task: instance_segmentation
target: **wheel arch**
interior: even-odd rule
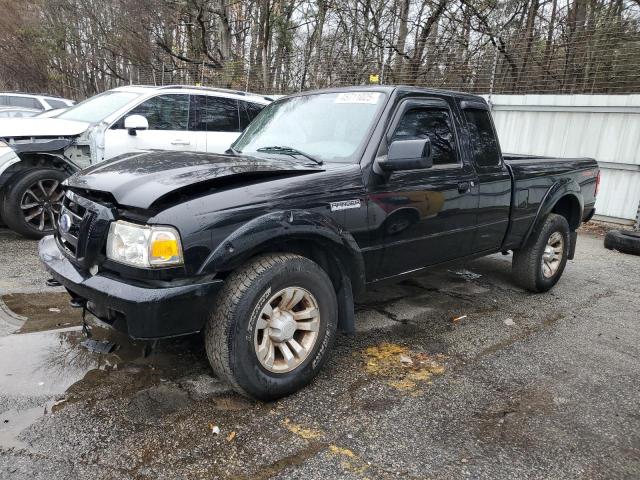
[[[559,214],[567,219],[571,231],[575,231],[580,226],[584,204],[579,185],[573,180],[555,182],[554,184],[546,193],[539,207],[535,218],[522,242],[522,246],[526,244],[534,231],[538,229],[548,214],[553,213]]]
[[[0,165],[0,189],[6,188],[21,175],[26,171],[41,168],[53,168],[61,171],[71,176],[74,173],[79,170],[63,156],[53,153],[41,152],[43,153],[25,153],[17,155],[17,158],[12,160],[10,165],[4,171]]]
[[[364,260],[356,243],[351,234],[342,228],[330,218],[315,212],[296,210],[274,212],[255,218],[235,231],[219,244],[207,258],[199,270],[199,274],[230,272],[254,256],[270,252],[288,252],[301,254],[315,261],[323,267],[334,281],[336,276],[345,274],[350,280],[356,293],[362,291],[365,285]]]

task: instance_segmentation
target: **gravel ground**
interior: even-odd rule
[[[78,312],[67,308],[64,293],[44,287],[44,276],[35,258],[36,245],[0,229],[0,293],[0,428],[0,479],[34,479],[314,478],[638,478],[640,474],[640,328],[640,258],[603,249],[602,238],[588,232],[580,233],[576,261],[570,262],[560,283],[549,294],[533,295],[514,287],[510,279],[510,257],[497,255],[372,291],[357,305],[358,334],[339,337],[330,361],[312,385],[291,397],[269,404],[246,401],[212,378],[198,337],[149,344],[135,343],[96,326],[95,335],[118,343],[117,352],[100,356],[81,347]]]

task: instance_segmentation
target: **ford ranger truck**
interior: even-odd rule
[[[58,230],[40,241],[39,254],[50,274],[96,317],[136,339],[154,339],[203,332],[208,358],[216,375],[243,395],[265,400],[280,398],[308,384],[327,359],[338,330],[354,331],[354,297],[370,287],[453,262],[512,250],[514,281],[531,292],[546,292],[558,282],[568,261],[574,257],[578,227],[593,216],[600,169],[594,160],[502,155],[487,103],[478,96],[410,87],[377,86],[344,88],[303,93],[280,99],[265,108],[224,155],[183,152],[140,152],[90,167],[66,180]]]

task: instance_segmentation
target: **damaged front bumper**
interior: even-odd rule
[[[223,286],[223,280],[214,279],[206,281],[175,284],[168,282],[162,286],[145,286],[128,283],[124,280],[101,273],[94,275],[80,270],[68,260],[60,250],[53,236],[47,236],[40,241],[39,248],[40,258],[49,273],[73,295],[87,300],[87,309],[101,320],[126,333],[134,339],[148,339],[178,336],[198,332],[204,327],[216,295]]]

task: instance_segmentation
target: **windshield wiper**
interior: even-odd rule
[[[266,147],[262,147],[257,149],[258,152],[271,153],[288,155],[293,156],[302,156],[314,162],[319,165],[323,165],[323,161],[303,152],[294,148],[286,146],[268,146]]]

